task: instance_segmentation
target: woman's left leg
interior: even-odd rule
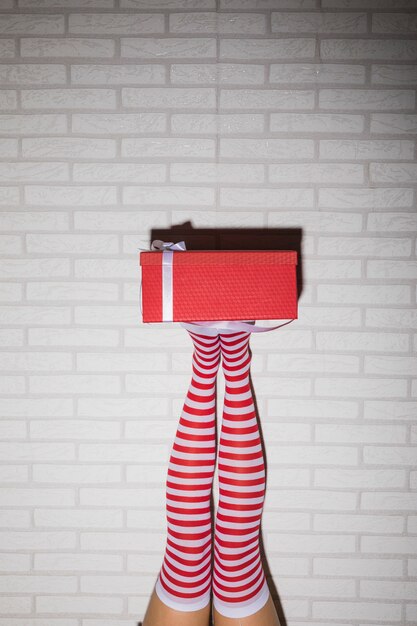
[[[212,526],[210,502],[216,455],[215,422],[215,388],[220,359],[220,342],[218,336],[206,336],[202,331],[194,332],[188,331],[194,345],[192,365],[192,378],[179,422],[169,461],[166,485],[167,538],[164,558],[143,626],[166,626],[175,624],[201,626],[208,624],[211,592],[211,564]]]
[[[220,333],[222,363],[225,380],[225,395],[218,454],[219,501],[215,524],[213,586],[213,600],[215,624],[226,626],[230,624],[253,626],[279,626],[279,621],[268,588],[260,557],[259,540],[260,525],[265,494],[265,466],[255,408],[249,379],[251,359],[249,348],[250,333],[246,332]]]

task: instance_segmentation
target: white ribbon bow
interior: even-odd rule
[[[165,242],[161,240],[153,240],[151,246],[151,250],[160,250],[165,251],[172,250],[179,250],[186,251],[186,246],[184,240],[176,243],[172,242]]]

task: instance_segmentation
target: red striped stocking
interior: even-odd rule
[[[260,524],[265,493],[265,470],[263,454],[249,377],[250,363],[249,344],[250,332],[221,333],[220,337],[222,364],[225,380],[225,396],[218,455],[219,501],[215,524],[214,544],[213,601],[216,611],[228,617],[243,617],[258,611],[268,600],[269,592],[260,558],[259,543]]]
[[[215,432],[215,384],[220,361],[220,341],[218,335],[212,336],[188,331],[194,344],[192,379],[182,411],[170,458],[166,485],[167,539],[164,558],[155,589],[160,599],[174,610],[193,611],[203,608],[210,602],[211,578],[212,525],[210,511],[210,497],[215,466],[216,449]]]

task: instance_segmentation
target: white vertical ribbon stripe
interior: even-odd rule
[[[173,322],[173,277],[172,273],[173,255],[173,250],[164,250],[162,253],[162,296],[163,300],[162,305],[162,322]]]

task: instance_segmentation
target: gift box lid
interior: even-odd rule
[[[204,251],[201,250],[197,251],[175,251],[175,266],[186,265],[282,265],[297,265],[297,252],[292,250],[267,251],[257,250],[244,250],[216,251],[210,250]],[[140,254],[140,265],[160,265],[162,251],[142,251]]]

